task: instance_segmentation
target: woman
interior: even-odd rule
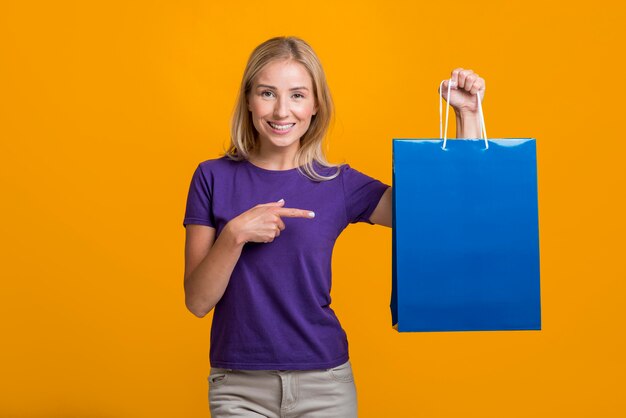
[[[281,417],[285,416],[350,417],[357,415],[356,389],[349,359],[346,335],[331,307],[331,254],[336,238],[349,223],[364,222],[391,227],[391,187],[348,166],[331,164],[325,159],[321,144],[333,115],[332,100],[319,59],[307,43],[295,37],[277,37],[264,42],[253,51],[245,69],[236,108],[232,119],[231,146],[224,156],[199,163],[192,177],[183,224],[186,228],[185,271],[184,285],[186,307],[200,318],[215,308],[211,332],[209,390],[210,411],[213,417],[252,416]],[[475,91],[484,91],[484,81],[472,72],[458,69],[451,74],[459,88],[451,91],[451,104],[457,113],[457,126],[464,127],[457,135],[479,136],[476,115]],[[447,94],[446,81],[440,94]]]

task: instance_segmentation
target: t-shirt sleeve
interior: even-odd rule
[[[184,228],[189,224],[196,224],[210,226],[215,228],[215,223],[213,219],[211,207],[212,199],[212,193],[210,185],[199,164],[192,177],[186,204],[186,209],[183,222]]]
[[[343,172],[342,177],[348,223],[366,222],[373,225],[369,218],[377,206],[383,194],[389,186],[352,168],[346,163],[342,168]]]

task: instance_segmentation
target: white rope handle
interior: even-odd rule
[[[439,93],[439,110],[440,128],[440,132],[439,137],[443,140],[443,144],[442,149],[446,149],[448,127],[449,113],[449,108],[450,92],[452,87],[456,85],[450,77],[448,84],[446,104],[447,103],[446,109],[445,126],[445,130],[443,130],[442,109],[442,102],[443,98],[441,94],[442,88],[445,81],[444,79],[440,84]],[[479,92],[478,90],[476,93],[480,120],[479,119],[479,124],[481,129],[481,133],[485,142],[485,149],[489,148],[488,144],[487,135],[483,112]]]

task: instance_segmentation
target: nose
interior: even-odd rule
[[[276,100],[274,108],[274,116],[276,119],[280,119],[285,118],[287,117],[289,113],[288,104],[287,100],[281,97],[280,97]]]

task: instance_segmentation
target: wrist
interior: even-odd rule
[[[223,233],[226,233],[232,243],[237,246],[243,246],[247,242],[246,238],[242,232],[238,229],[236,224],[232,220],[228,222],[224,228]]]
[[[467,112],[462,114],[460,113],[456,115],[456,120],[457,138],[479,138],[481,135],[480,129],[478,121],[478,113]]]
[[[465,108],[463,109],[455,109],[455,114],[458,120],[459,119],[466,120],[471,118],[474,119],[478,117],[478,111]]]

